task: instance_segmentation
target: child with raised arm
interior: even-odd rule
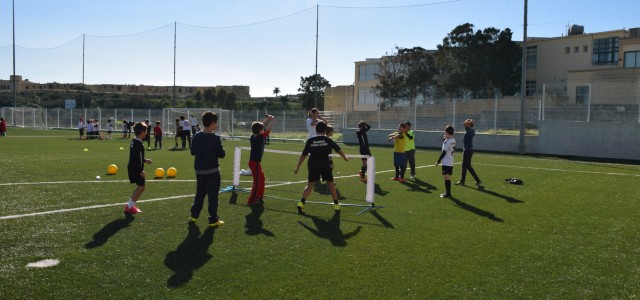
[[[371,156],[371,153],[369,147],[367,133],[371,128],[371,126],[361,120],[358,124],[358,129],[356,132],[359,144],[359,151],[360,155],[367,155]],[[362,167],[358,173],[361,177],[361,181],[366,182],[367,180],[366,176],[367,172],[367,158],[362,158]]]
[[[409,121],[405,122],[406,129],[405,150],[406,161],[410,168],[410,176],[412,179],[415,178],[415,156],[416,150],[414,137],[415,137],[414,131],[410,129],[412,125]],[[406,170],[406,164],[405,167]]]
[[[144,171],[144,164],[152,164],[152,159],[145,159],[143,140],[147,134],[146,125],[143,123],[136,123],[133,128],[136,136],[130,143],[130,153],[128,167],[128,174],[130,183],[135,183],[136,187],[124,210],[125,214],[134,214],[142,212],[137,208],[136,203],[145,189],[145,183],[146,175]]]
[[[336,151],[345,161],[350,160],[335,142],[324,135],[328,126],[322,120],[315,125],[316,135],[306,141],[305,147],[301,155],[298,163],[294,172],[296,175],[307,156],[309,156],[308,164],[308,184],[304,190],[300,201],[297,206],[298,213],[303,214],[305,210],[305,202],[313,190],[316,182],[321,179],[326,181],[334,203],[334,211],[340,211],[340,207],[336,189],[333,180],[333,175],[329,163],[329,155],[332,149]]]
[[[190,151],[194,158],[194,166],[196,177],[196,192],[191,210],[190,222],[195,222],[200,215],[204,204],[204,197],[208,196],[208,222],[210,227],[218,227],[225,224],[218,216],[218,198],[221,182],[221,177],[219,167],[219,158],[225,158],[225,152],[221,140],[214,132],[218,126],[218,116],[214,113],[209,111],[202,114],[202,123],[205,127],[203,131],[196,133],[191,144]]]
[[[394,160],[395,176],[391,179],[396,181],[405,182],[404,176],[406,171],[406,157],[404,148],[406,136],[406,126],[404,123],[400,123],[398,127],[398,131],[392,133],[388,135],[388,140],[394,140]]]
[[[308,138],[314,137],[316,134],[315,126],[319,121],[323,121],[326,125],[327,124],[329,123],[319,114],[319,110],[316,108],[312,108],[308,113],[308,118],[306,121],[306,127],[308,131]]]
[[[251,193],[247,201],[247,205],[260,205],[264,204],[263,195],[264,197],[265,179],[261,164],[261,160],[263,156],[265,144],[265,139],[269,136],[273,122],[274,117],[272,115],[268,115],[262,122],[253,122],[251,127],[253,134],[250,138],[250,146],[251,144],[250,156],[248,164],[253,176],[253,181]]]
[[[453,136],[454,132],[454,127],[447,125],[445,129],[444,138],[441,155],[435,165],[437,167],[442,161],[442,175],[444,176],[446,192],[440,195],[440,197],[445,198],[451,198],[451,176],[453,172],[454,159],[454,155],[456,142]]]

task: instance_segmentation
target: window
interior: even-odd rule
[[[376,103],[376,98],[374,93],[372,92],[370,88],[360,88],[358,92],[358,105],[375,105]]]
[[[535,94],[536,90],[536,81],[527,81],[526,84],[526,96],[530,96]]]
[[[634,51],[630,52],[625,52],[624,55],[624,67],[627,68],[636,68],[640,67],[640,51]]]
[[[588,102],[589,94],[589,86],[576,86],[576,104],[585,104]]]
[[[574,53],[578,53],[579,51],[579,46],[575,46],[574,49]]]
[[[531,70],[532,70],[536,69],[537,65],[537,46],[530,46],[532,47],[527,47],[527,54],[526,69]]]
[[[570,53],[570,47],[565,47],[565,54],[566,54]]]
[[[361,64],[359,67],[359,81],[375,80],[375,74],[379,73],[379,65],[376,63],[372,63],[374,64],[368,63],[370,64]]]
[[[583,52],[588,52],[588,47],[589,46],[585,45],[583,47]]]
[[[618,64],[619,48],[619,37],[614,37],[610,38],[597,39],[593,40],[593,44],[592,49],[593,52],[592,57],[592,65],[613,65]]]

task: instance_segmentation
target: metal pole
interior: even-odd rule
[[[12,0],[12,12],[13,44],[12,43],[13,51],[13,90],[14,104],[14,108],[18,107],[17,106],[17,92],[16,77],[15,46],[15,0]],[[16,125],[15,120],[16,119],[12,117],[12,122],[14,126]]]
[[[526,62],[527,28],[528,2],[528,0],[524,0],[524,6],[523,29],[522,57],[522,64],[521,93],[520,124],[519,149],[519,153],[524,155],[525,151],[525,124],[524,120],[525,112],[526,81]]]
[[[316,15],[316,43],[315,48],[316,52],[315,59],[315,77],[314,77],[316,82],[315,86],[316,86],[315,94],[314,107],[317,108],[318,104],[318,90],[317,92],[318,84],[317,82],[318,78],[318,38],[319,18],[319,5],[316,5],[317,9],[316,10],[317,14]]]
[[[456,98],[453,98],[452,101],[453,102],[452,104],[453,110],[452,123],[451,125],[455,127],[456,119]]]
[[[546,93],[546,84],[543,84],[543,88],[542,93],[543,93],[541,107],[541,120],[544,120],[544,111],[545,107]]]
[[[57,128],[60,128],[60,108],[58,108],[57,111]]]
[[[590,105],[591,107],[591,99],[592,89],[592,85],[593,84],[589,83],[589,91],[587,101],[587,122],[590,122],[590,118],[591,110]]]
[[[174,66],[173,71],[174,75],[173,86],[173,102],[172,107],[176,107],[176,49],[177,29],[177,22],[174,22]]]
[[[82,97],[82,107],[84,110],[84,93],[85,75],[85,34],[83,34],[83,44],[82,63],[82,91],[81,89]]]
[[[497,114],[498,102],[498,98],[496,95],[494,102],[494,134],[497,135]]]

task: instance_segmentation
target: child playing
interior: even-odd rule
[[[129,125],[127,124],[129,124],[127,120],[122,120],[122,132],[123,134],[122,139],[126,139],[127,138],[127,134]]]
[[[152,129],[149,123],[151,122],[149,120],[145,120],[144,122],[147,127],[146,126],[147,132],[147,134],[144,140],[142,140],[147,142],[147,149],[150,150],[150,145],[151,131]]]
[[[146,175],[144,171],[144,163],[151,164],[153,160],[149,159],[145,159],[144,150],[144,146],[142,141],[145,137],[147,133],[146,126],[144,123],[136,123],[134,126],[134,134],[137,136],[130,142],[130,154],[128,166],[128,174],[130,183],[135,183],[136,187],[124,210],[125,214],[134,214],[142,212],[141,210],[137,208],[135,203],[140,197],[145,188],[145,181]]]
[[[464,186],[466,177],[467,169],[474,178],[476,186],[480,186],[482,182],[471,165],[471,162],[473,154],[473,139],[475,135],[475,131],[473,128],[475,121],[472,119],[467,119],[464,123],[465,133],[463,139],[463,153],[462,168],[461,179],[455,184]]]
[[[251,127],[253,134],[250,138],[250,143],[251,147],[250,156],[248,164],[253,177],[253,182],[250,196],[247,201],[247,205],[260,205],[264,204],[263,198],[264,194],[265,182],[264,174],[261,165],[261,160],[263,156],[266,139],[269,136],[271,128],[273,124],[273,115],[269,115],[261,122],[254,122]]]
[[[388,140],[394,140],[394,159],[395,177],[391,178],[391,179],[396,181],[405,182],[404,176],[406,171],[406,157],[404,149],[405,142],[404,141],[406,138],[406,126],[404,123],[400,123],[398,127],[398,131],[388,135]]]
[[[415,146],[414,133],[411,129],[411,124],[408,120],[406,123],[405,121],[406,129],[406,135],[407,139],[405,139],[405,151],[406,161],[410,167],[410,176],[412,179],[415,178],[415,154],[416,150]],[[406,164],[405,167],[406,170]]]
[[[161,123],[160,121],[156,121],[155,126],[153,129],[154,133],[155,141],[155,149],[158,149],[158,145],[160,146],[159,149],[162,149],[162,136],[163,134],[162,129],[160,125]]]
[[[111,139],[111,134],[113,130],[114,129],[113,124],[111,119],[109,119],[107,125],[107,137],[105,138],[110,139]]]
[[[440,197],[445,198],[451,198],[451,176],[453,172],[454,159],[454,155],[456,142],[453,136],[454,132],[454,127],[448,125],[445,129],[443,146],[442,147],[442,152],[438,160],[435,165],[437,167],[442,161],[442,175],[444,176],[445,182],[446,192],[440,195]]]
[[[214,133],[218,126],[218,117],[215,113],[208,111],[203,114],[202,119],[202,123],[205,128],[194,136],[190,149],[191,154],[194,156],[194,167],[197,181],[196,186],[196,192],[191,210],[190,222],[195,222],[198,218],[204,205],[204,197],[208,196],[208,208],[209,216],[208,221],[210,227],[218,227],[225,224],[218,216],[218,196],[221,183],[218,158],[225,158],[225,152],[222,145],[220,137]]]
[[[93,119],[88,119],[87,121],[86,130],[87,140],[89,140],[94,138],[94,124]]]
[[[4,118],[0,118],[0,136],[6,136],[6,132],[7,128],[6,126],[6,122]]]
[[[85,126],[83,122],[83,118],[79,118],[78,124],[79,138],[81,141],[84,138]]]
[[[305,202],[313,190],[316,182],[321,179],[327,182],[334,204],[334,211],[340,211],[340,207],[331,169],[329,166],[329,155],[332,149],[336,151],[345,161],[350,160],[335,142],[324,135],[328,126],[322,121],[318,121],[315,128],[317,135],[307,140],[305,146],[295,170],[294,173],[297,174],[301,165],[308,155],[309,157],[308,164],[308,183],[303,192],[301,200],[297,205],[298,213],[303,214],[305,210]]]
[[[182,149],[185,149],[186,145],[187,141],[190,149],[191,147],[191,127],[188,120],[186,120],[184,116],[180,116],[180,124],[182,127]]]
[[[174,149],[177,149],[178,147],[178,138],[182,138],[182,127],[180,123],[180,119],[178,118],[176,119],[175,120],[175,144]]]
[[[367,155],[371,156],[371,153],[369,147],[367,133],[370,130],[371,126],[361,120],[358,124],[358,129],[356,133],[359,143],[359,153],[362,155]],[[362,183],[367,181],[366,175],[367,171],[367,158],[362,158],[362,166],[358,174],[360,175]]]

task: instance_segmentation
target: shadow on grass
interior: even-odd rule
[[[263,223],[260,219],[261,215],[264,211],[264,207],[261,205],[254,205],[250,207],[252,212],[245,216],[246,220],[245,227],[248,229],[244,232],[248,235],[255,235],[264,234],[265,236],[274,237],[275,235],[271,232],[263,228]]]
[[[402,184],[410,188],[410,191],[418,192],[431,193],[431,190],[437,190],[437,187],[434,186],[426,182],[416,178],[412,180],[407,180],[404,182]]]
[[[168,151],[186,151],[190,149],[184,148],[169,148]]]
[[[237,202],[238,197],[238,193],[234,192],[232,192],[232,193],[229,200],[229,204],[235,205]]]
[[[347,244],[346,240],[355,236],[359,233],[363,226],[358,226],[353,232],[345,234],[340,228],[340,211],[336,211],[331,219],[327,221],[324,220],[315,216],[311,216],[305,215],[307,217],[311,218],[316,228],[316,229],[313,228],[300,221],[298,223],[315,235],[320,238],[324,238],[329,240],[334,246],[339,247],[345,247]]]
[[[320,194],[325,195],[330,195],[330,191],[329,189],[326,181],[317,181],[314,187],[314,191]],[[338,188],[337,184],[335,184],[338,200],[344,200],[347,198],[342,195],[341,194],[339,189]]]
[[[128,227],[130,223],[135,219],[131,214],[125,214],[125,218],[117,219],[111,222],[106,225],[100,230],[93,235],[93,240],[85,244],[85,248],[90,249],[95,248],[101,246],[107,242],[108,240],[122,229]]]
[[[483,186],[479,186],[477,190],[481,192],[485,193],[498,198],[501,198],[510,203],[516,204],[519,203],[524,203],[524,201],[516,199],[512,197],[500,194],[496,192],[489,190],[488,190]]]
[[[453,202],[459,207],[475,214],[482,217],[485,217],[493,221],[500,222],[504,222],[503,220],[497,217],[492,213],[468,204],[457,199],[453,197],[449,198],[452,202]]]
[[[389,192],[382,190],[381,186],[377,183],[375,183],[374,189],[374,193],[378,195],[385,196]]]
[[[393,225],[387,220],[379,214],[376,210],[373,210],[369,212],[385,227],[388,228],[395,228],[395,226]]]
[[[188,233],[183,242],[179,245],[175,251],[167,253],[164,262],[165,266],[172,270],[172,274],[167,281],[167,287],[171,288],[180,287],[192,279],[194,271],[206,264],[212,257],[208,252],[209,248],[213,241],[215,230],[214,228],[208,227],[202,235],[198,226],[189,221],[188,229]]]

